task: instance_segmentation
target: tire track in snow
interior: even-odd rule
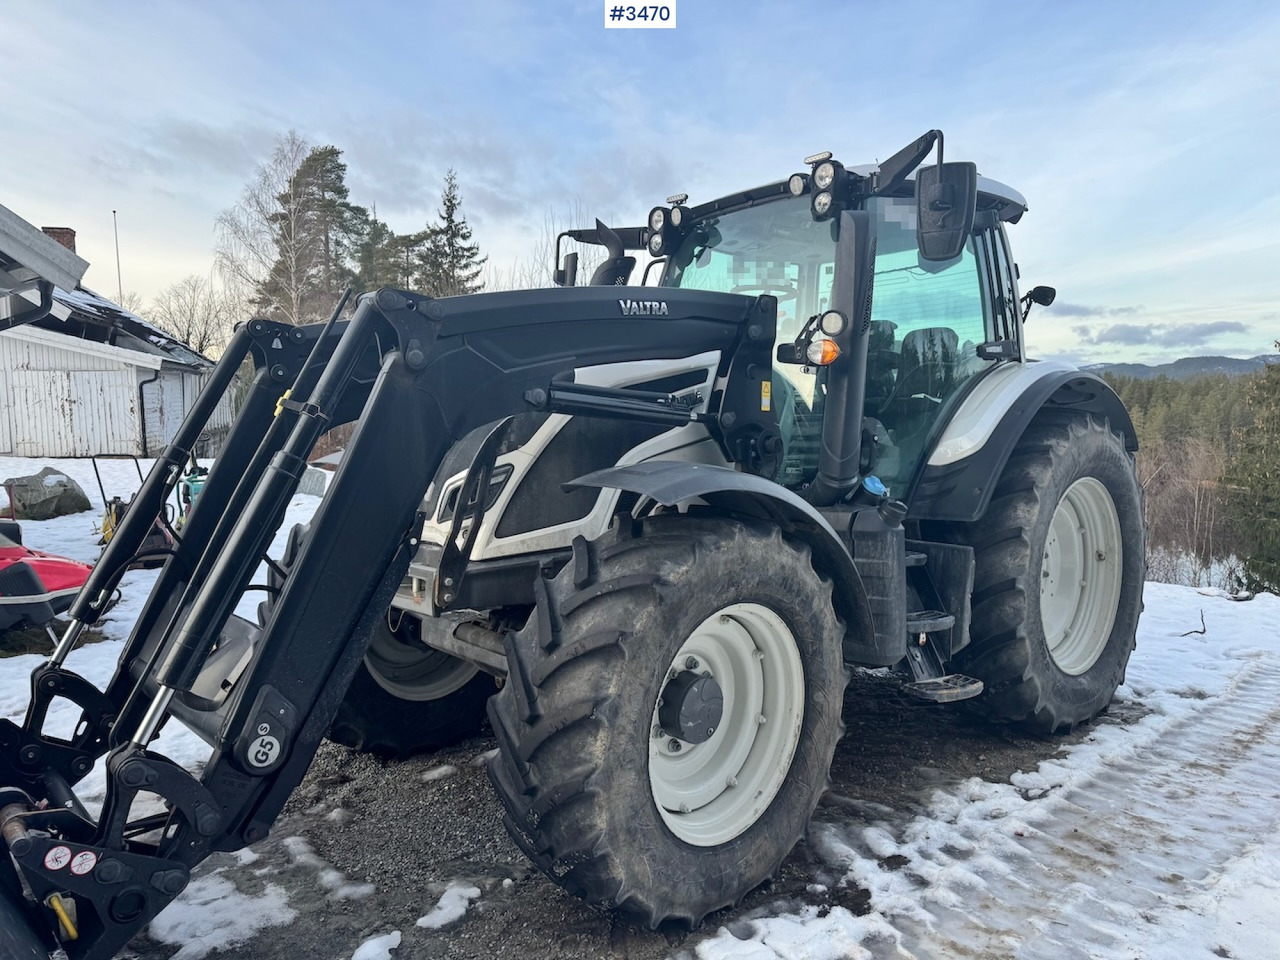
[[[1104,757],[1085,779],[1052,791],[1020,811],[993,804],[990,819],[1011,819],[998,827],[988,819],[961,819],[950,829],[953,843],[903,845],[911,855],[890,904],[879,904],[901,936],[896,943],[864,944],[884,956],[1015,958],[1023,960],[1099,957],[1187,957],[1180,933],[1221,870],[1280,827],[1280,662],[1263,656],[1241,670],[1226,691],[1201,702],[1133,752]],[[895,844],[878,826],[864,831],[863,842],[874,856],[884,857]]]

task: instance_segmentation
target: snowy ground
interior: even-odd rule
[[[434,956],[481,957],[509,951],[537,955],[824,960],[843,957],[1196,958],[1280,958],[1280,598],[1265,595],[1244,603],[1183,587],[1149,583],[1136,653],[1111,715],[1067,741],[1037,741],[964,726],[947,713],[883,698],[874,678],[862,678],[845,704],[849,731],[837,755],[832,793],[819,809],[811,836],[783,868],[790,879],[685,937],[635,930],[586,909],[518,866],[519,855],[504,848],[499,825],[464,864],[461,852],[422,855],[416,866],[395,859],[420,843],[477,845],[480,767],[491,741],[477,740],[436,758],[383,766],[328,747],[273,840],[235,856],[217,858],[152,926],[139,956],[259,960],[296,955],[305,942],[325,956],[379,960]],[[95,557],[94,514],[23,525],[29,545],[83,559]],[[0,658],[0,715],[17,718],[25,705],[27,677],[38,658]],[[422,841],[415,825],[386,817],[381,781],[430,808],[436,817]],[[127,600],[103,628],[111,640],[123,637],[154,574],[137,571],[125,581]],[[101,683],[115,666],[116,643],[81,648],[68,666]],[[169,729],[157,747],[185,763],[200,763],[208,750],[192,736]],[[85,462],[57,461],[96,501],[98,491]],[[34,470],[40,463],[0,458],[0,478]],[[317,499],[299,496],[291,506],[289,524],[314,510]],[[104,477],[110,494],[132,490],[125,476]],[[101,777],[86,780],[87,799],[101,800]],[[870,702],[881,716],[859,713]]]

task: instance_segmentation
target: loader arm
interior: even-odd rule
[[[263,838],[308,767],[416,549],[423,492],[451,445],[472,430],[526,410],[572,403],[575,414],[672,421],[672,407],[653,395],[603,396],[565,388],[577,366],[720,352],[723,387],[702,419],[727,451],[739,447],[733,435],[777,435],[766,398],[777,313],[774,298],[672,290],[650,317],[625,316],[627,301],[652,298],[653,290],[612,287],[488,294],[438,300],[387,288],[361,297],[350,323],[297,329],[255,320],[244,326],[170,449],[158,460],[134,509],[75,609],[73,626],[50,662],[36,669],[27,724],[0,723],[0,913],[20,917],[5,932],[33,957],[63,949],[72,960],[107,960],[183,890],[193,867],[213,851],[232,851]],[[118,671],[100,692],[63,665],[83,625],[95,620],[101,591],[113,589],[137,531],[154,520],[190,447],[245,354],[252,354],[257,372],[227,444],[122,653]],[[348,420],[356,423],[352,439],[260,633],[232,615],[273,539],[319,435]],[[198,778],[147,747],[163,725],[175,717],[207,739],[212,755]],[[57,740],[39,728],[53,696],[71,699],[84,713],[74,741]],[[105,754],[108,792],[100,817],[91,818],[74,794],[74,784]],[[159,795],[170,813],[138,822],[131,809],[139,794]]]

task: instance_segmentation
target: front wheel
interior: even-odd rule
[[[1038,733],[1066,732],[1104,710],[1116,693],[1135,643],[1145,572],[1145,534],[1141,493],[1132,458],[1121,437],[1104,422],[1084,417],[1061,423],[1034,423],[1019,441],[997,485],[988,511],[980,522],[957,526],[957,538],[974,546],[976,562],[971,645],[957,656],[957,667],[985,682],[986,690],[974,706],[992,718],[1014,721]]]
[[[733,904],[771,875],[801,836],[827,783],[830,761],[842,729],[840,715],[846,675],[841,656],[842,629],[833,608],[831,584],[814,569],[807,547],[766,526],[721,519],[672,516],[650,519],[638,537],[620,535],[586,546],[582,562],[570,563],[554,580],[538,582],[538,606],[526,629],[508,638],[509,681],[488,707],[501,752],[490,762],[490,776],[507,810],[506,825],[515,841],[550,878],[589,902],[621,908],[652,926],[670,918],[694,925],[709,912]]]

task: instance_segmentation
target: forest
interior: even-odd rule
[[[1139,439],[1138,472],[1144,494],[1148,541],[1148,580],[1231,590],[1280,592],[1280,365],[1272,364],[1259,373],[1240,377],[1206,376],[1181,380],[1164,377],[1142,379],[1104,374],[1130,410]]]

